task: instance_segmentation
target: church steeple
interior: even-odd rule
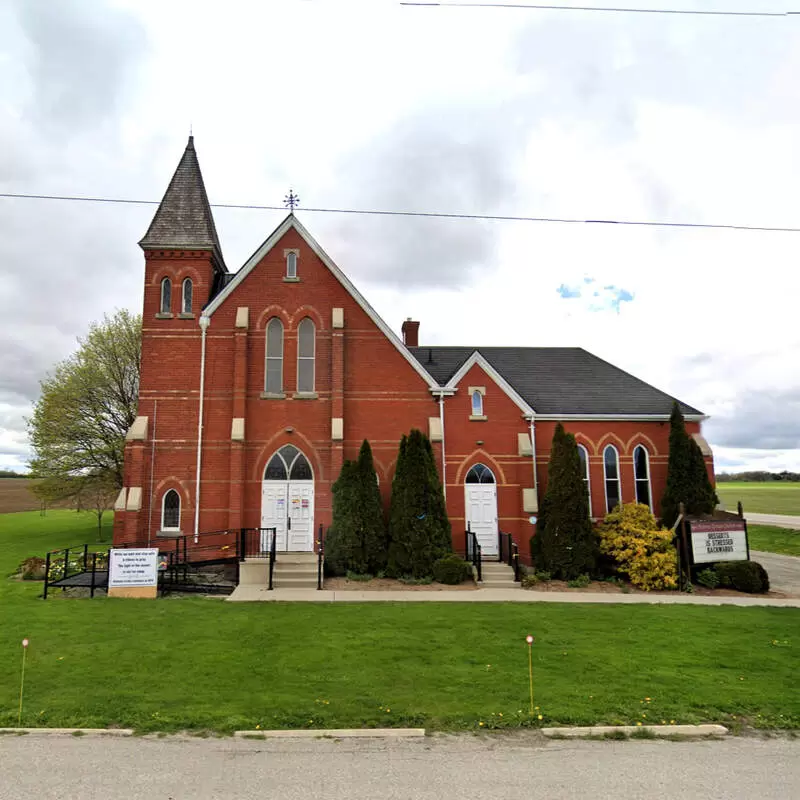
[[[194,145],[193,137],[190,134],[186,148],[149,228],[139,244],[145,250],[161,249],[210,250],[215,269],[226,272],[220,244]]]

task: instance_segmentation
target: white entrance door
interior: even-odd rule
[[[314,483],[311,468],[305,456],[293,445],[286,445],[273,455],[266,467],[262,487],[262,509],[261,528],[276,528],[276,550],[283,552],[311,552],[314,548]],[[268,533],[262,533],[262,550],[268,550],[271,538]]]
[[[475,533],[483,555],[498,555],[498,524],[496,483],[465,483],[465,500],[466,520],[471,530]]]
[[[261,528],[276,528],[276,550],[281,551],[287,550],[287,503],[288,483],[281,481],[264,481],[262,485],[262,513]],[[270,546],[270,534],[262,531],[261,552],[269,551]]]
[[[304,482],[294,481],[289,483],[288,490],[289,525],[288,538],[288,550],[295,552],[306,551],[313,551],[314,493],[314,486],[313,481]]]

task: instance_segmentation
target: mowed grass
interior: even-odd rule
[[[755,550],[800,557],[800,531],[771,526],[753,525],[748,525],[748,537],[750,549]]]
[[[720,499],[729,511],[735,511],[740,500],[743,505],[745,516],[748,512],[757,513],[792,515],[800,515],[800,483],[794,482],[721,482],[716,484],[716,490]]]
[[[525,725],[657,722],[745,721],[760,727],[800,728],[800,695],[796,690],[800,617],[798,609],[635,605],[481,604],[466,603],[238,604],[196,597],[145,601],[113,599],[38,599],[42,586],[4,578],[25,557],[58,546],[96,541],[92,517],[69,512],[0,515],[0,725],[16,725],[22,637],[29,637],[23,726],[129,726],[142,730],[215,730],[299,727],[425,726],[436,729],[479,729]],[[529,714],[526,636],[529,632],[537,638],[533,649],[535,714]]]

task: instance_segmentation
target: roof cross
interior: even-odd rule
[[[285,206],[289,207],[291,213],[293,213],[295,206],[299,205],[300,200],[299,196],[295,195],[291,187],[288,195],[286,195],[283,202]]]

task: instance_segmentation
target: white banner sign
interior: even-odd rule
[[[748,550],[745,530],[735,525],[715,522],[691,523],[691,533],[693,560],[695,564],[722,561],[748,560]]]
[[[158,548],[148,548],[146,549],[111,549],[109,557],[109,589],[125,587],[148,587],[157,586],[157,571]]]

